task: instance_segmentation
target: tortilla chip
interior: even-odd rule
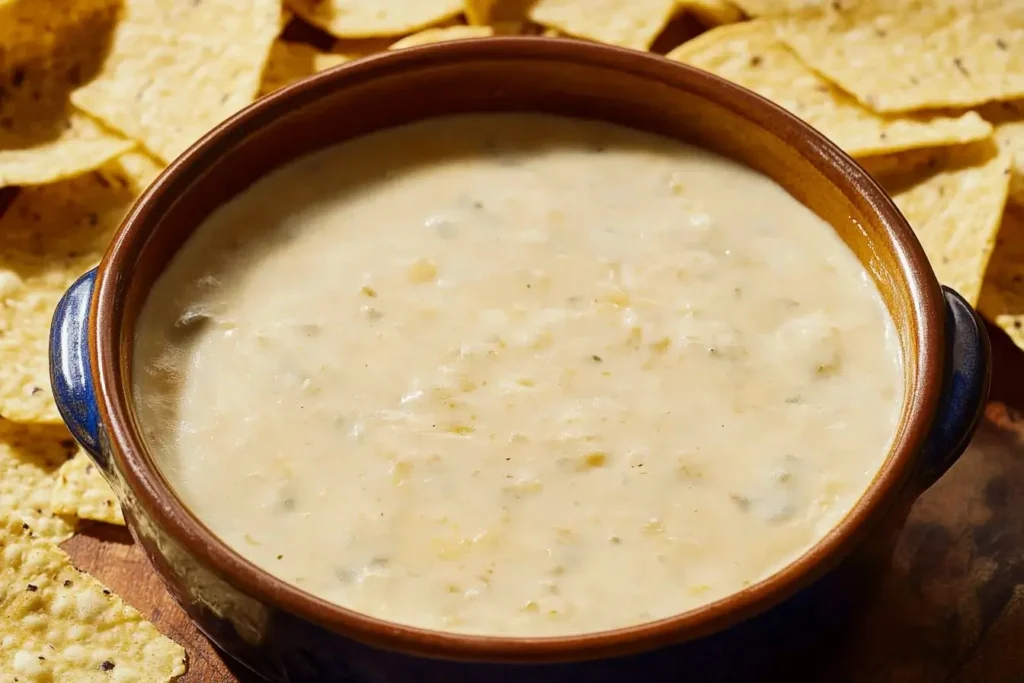
[[[694,16],[707,26],[716,26],[738,22],[743,18],[743,12],[730,0],[677,0],[677,5],[679,9]]]
[[[159,174],[164,170],[165,166],[161,161],[141,150],[140,150],[123,155],[103,169],[107,175],[111,175],[120,180],[121,184],[126,183],[135,192],[140,193],[156,180]]]
[[[883,187],[889,192],[915,231],[940,281],[956,290],[973,305],[978,301],[986,268],[992,253],[1006,201],[1009,177],[1009,158],[990,141],[909,153],[906,162],[890,163],[886,173],[876,174]]]
[[[92,48],[102,50],[102,36],[112,30],[114,14],[99,12],[80,17],[82,24],[74,26],[65,25],[56,30],[45,28],[50,44],[49,49],[31,54],[0,41],[0,186],[42,184],[74,176],[95,169],[134,147],[135,143],[111,131],[71,106],[68,98],[71,90],[98,67],[97,60],[87,47],[80,51],[68,47],[64,42],[72,40],[88,43],[88,37],[94,37]],[[8,19],[0,11],[0,25]],[[21,39],[11,33],[10,40]],[[13,28],[8,25],[0,34]]]
[[[350,60],[346,55],[322,52],[304,43],[299,43],[276,40],[272,48],[269,60],[263,74],[260,90],[260,97],[273,91],[314,74]]]
[[[575,37],[641,50],[647,50],[677,11],[676,0],[538,0],[528,10],[528,18],[537,23]]]
[[[17,519],[9,519],[0,524],[0,631],[0,671],[6,672],[5,681],[43,681],[86,683],[139,682],[154,683],[170,681],[186,672],[186,657],[183,648],[161,634],[137,612],[92,577],[75,569],[69,557],[57,547],[39,537],[34,527]]]
[[[1024,350],[1024,210],[1019,207],[1010,207],[1004,214],[995,250],[988,267],[978,308],[983,315],[1006,332],[1018,347]]]
[[[0,220],[0,415],[21,422],[61,422],[51,395],[48,366],[48,333],[53,312],[60,297],[77,278],[98,263],[126,211],[140,192],[159,169],[151,159],[139,153],[130,153],[100,170],[59,183],[22,189]]]
[[[355,38],[389,36],[396,36],[417,31],[452,19],[463,12],[463,0],[377,0],[370,2],[363,0],[287,0],[289,7],[299,16],[309,23],[322,29],[339,38]]]
[[[467,23],[471,25],[488,25],[491,20],[491,12],[497,0],[464,0],[464,8],[463,8]]]
[[[802,13],[780,22],[780,36],[807,63],[859,99],[865,105],[878,112],[896,112],[944,107],[969,106],[992,100],[1005,100],[1024,97],[1024,13],[1019,2],[997,2],[989,0],[955,3],[948,0],[903,0],[895,12],[893,0],[862,0],[851,10]]]
[[[494,29],[489,26],[468,26],[457,25],[448,27],[429,29],[406,37],[397,41],[387,49],[394,50],[436,43],[465,39],[489,37],[494,35]]]
[[[100,15],[112,16],[118,4],[117,0],[47,0],[43,2],[36,0],[0,0],[0,70],[4,70],[9,66],[26,58],[38,57],[52,52],[62,43],[72,43],[65,36],[68,31],[93,21]]]
[[[42,425],[20,424],[0,419],[0,521],[16,516],[32,526],[37,537],[56,543],[70,537],[73,532],[73,524],[59,515],[52,507],[51,496],[59,469],[78,450],[78,445],[63,425]]]
[[[80,450],[74,457],[62,464],[57,474],[57,480],[52,492],[51,507],[55,513],[85,520],[91,520],[124,526],[125,524],[119,503],[110,486],[88,456]]]
[[[886,0],[880,3],[876,0],[730,0],[749,17],[778,17],[826,11],[838,11],[843,12],[858,11],[864,7],[868,13],[877,13],[880,6],[893,13],[897,13],[920,4],[923,0]],[[934,0],[934,4],[944,3],[946,9],[950,9],[957,12],[974,11],[998,5],[1006,0]]]
[[[821,9],[834,0],[730,0],[749,17],[771,17],[792,15],[815,9]]]
[[[467,23],[471,25],[490,25],[497,30],[496,24],[511,22],[521,22],[525,21],[528,8],[534,0],[464,0],[464,11]]]
[[[1012,102],[1004,102],[992,103],[983,107],[979,111],[983,117],[995,125],[995,142],[1012,158],[1012,172],[1010,184],[1010,200],[1024,207],[1024,99]]]
[[[893,116],[876,114],[864,107],[853,98],[812,71],[776,38],[772,22],[756,20],[713,29],[669,53],[669,57],[709,71],[752,90],[782,106],[820,131],[853,156],[869,156],[915,148],[970,142],[988,137],[993,129],[977,113],[969,112],[955,118],[930,115]]]
[[[539,26],[523,21],[505,20],[507,21],[494,21],[490,26],[495,36],[511,36],[532,35],[534,30],[538,33],[542,30]]]
[[[101,72],[93,81],[71,93],[73,104],[139,142],[163,161],[172,160],[215,125],[253,101],[258,93],[263,71],[280,28],[280,0],[208,0],[198,3],[175,0],[125,0],[121,20]]]

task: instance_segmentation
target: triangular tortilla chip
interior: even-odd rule
[[[750,89],[782,106],[819,130],[850,154],[856,156],[869,156],[915,148],[960,143],[983,139],[991,135],[992,127],[974,112],[965,113],[955,118],[935,115],[888,116],[874,113],[809,68],[776,38],[773,24],[763,19],[716,28],[680,46],[666,56],[706,70]]]
[[[269,60],[263,74],[260,89],[261,96],[309,76],[350,60],[345,55],[320,51],[313,47],[304,43],[290,42],[278,39],[273,45]]]
[[[76,569],[63,551],[38,536],[34,527],[15,518],[0,520],[0,647],[0,671],[5,681],[49,681],[64,683],[112,683],[117,681],[169,682],[186,672],[186,655],[181,647],[161,634],[137,612],[92,577]]]
[[[113,43],[97,77],[71,94],[73,104],[140,143],[165,162],[173,159],[214,126],[253,101],[259,92],[261,77],[275,39],[280,30],[281,12],[279,0],[205,0],[200,3],[177,0],[125,0]]]
[[[886,169],[874,172],[912,226],[941,282],[955,289],[972,304],[978,301],[985,272],[994,248],[1000,221],[1006,204],[1009,176],[1009,158],[990,141],[965,145],[905,153],[897,164],[882,160]]]
[[[982,315],[1004,330],[1017,346],[1024,350],[1024,208],[1010,207],[1005,213],[998,236],[996,248],[988,267],[978,308]]]
[[[737,5],[731,0],[677,0],[678,7],[683,11],[691,14],[707,26],[716,26],[738,22],[743,18],[743,14]]]
[[[780,35],[806,63],[855,96],[868,107],[878,112],[898,112],[944,107],[965,107],[989,101],[1024,97],[1024,9],[1019,2],[988,0],[953,2],[949,0],[861,0],[847,9],[802,13],[780,21]]]
[[[1024,207],[1024,100],[990,103],[979,110],[982,116],[995,126],[995,141],[1012,160],[1012,172],[1010,188],[1010,200]]]
[[[463,11],[463,0],[377,0],[373,2],[358,0],[288,0],[289,7],[306,21],[339,38],[362,38],[400,35],[417,31],[453,19]]]
[[[489,26],[467,26],[458,25],[448,27],[428,29],[401,39],[392,44],[388,49],[393,50],[456,40],[487,37],[494,36],[494,29]]]
[[[641,50],[648,49],[678,10],[675,0],[537,0],[528,10],[528,18],[541,25],[575,37]]]
[[[41,184],[61,180],[95,169],[134,147],[135,143],[113,132],[73,107],[69,100],[70,92],[98,68],[98,57],[104,49],[104,39],[113,29],[115,14],[110,8],[98,7],[91,12],[71,13],[71,17],[51,16],[42,17],[40,12],[8,16],[16,8],[29,6],[19,1],[0,8],[0,186]],[[34,42],[26,42],[31,31],[38,31]],[[43,3],[36,2],[29,7],[41,7]]]
[[[0,521],[15,515],[31,525],[38,537],[57,543],[71,536],[74,525],[54,510],[51,501],[52,490],[56,483],[58,470],[77,451],[78,445],[63,425],[44,425],[20,424],[0,419]]]
[[[51,505],[56,514],[65,515],[78,519],[98,521],[123,526],[125,523],[118,500],[107,482],[88,456],[80,450],[74,457],[63,464],[57,473],[57,480],[52,492]]]
[[[159,169],[158,165],[143,154],[133,152],[97,171],[58,183],[22,189],[0,219],[0,415],[17,421],[60,422],[50,389],[48,355],[50,322],[58,300],[76,279],[99,262],[126,211]]]

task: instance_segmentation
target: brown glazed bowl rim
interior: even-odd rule
[[[653,649],[715,632],[769,608],[812,582],[838,563],[890,506],[903,497],[917,455],[938,406],[943,370],[943,305],[937,281],[912,230],[888,196],[863,169],[817,131],[764,98],[710,74],[661,57],[610,46],[561,39],[509,37],[456,41],[395,51],[348,63],[301,81],[261,99],[222,123],[173,162],[141,197],[127,216],[99,268],[92,306],[90,353],[100,413],[116,466],[150,520],[240,592],[311,623],[372,646],[425,656],[474,661],[556,662],[622,655]],[[145,241],[159,217],[152,210],[161,197],[186,185],[202,173],[211,156],[270,119],[283,116],[297,103],[306,103],[324,93],[389,74],[441,62],[448,64],[479,59],[561,61],[622,71],[693,92],[725,106],[723,92],[737,104],[728,107],[758,125],[770,119],[773,132],[807,159],[836,186],[865,200],[885,229],[909,287],[919,342],[917,357],[906,359],[906,365],[915,364],[920,381],[906,400],[904,418],[884,465],[850,512],[802,556],[759,582],[706,605],[664,619],[618,629],[554,637],[516,637],[462,634],[424,629],[378,619],[319,599],[250,563],[222,542],[183,505],[151,460],[132,419],[130,381],[121,370],[116,309],[124,304],[116,294],[120,282],[130,276],[126,267],[128,244]]]

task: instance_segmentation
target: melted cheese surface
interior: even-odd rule
[[[336,603],[388,620],[448,631],[531,636],[591,632],[662,618],[713,601],[768,576],[808,550],[847,513],[879,470],[898,421],[903,379],[894,327],[868,274],[827,224],[769,180],[732,161],[683,143],[601,123],[528,114],[488,114],[441,118],[367,136],[308,156],[266,177],[212,215],[162,274],[142,312],[135,346],[134,391],[140,422],[162,468],[185,503],[232,548],[280,578]]]

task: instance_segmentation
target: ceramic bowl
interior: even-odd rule
[[[51,338],[52,383],[62,416],[119,496],[129,528],[178,602],[217,645],[245,665],[274,681],[380,681],[621,680],[628,675],[663,681],[706,672],[719,681],[752,660],[750,642],[770,651],[815,632],[855,600],[843,576],[869,577],[864,567],[884,562],[911,503],[962,453],[979,420],[987,394],[990,371],[988,339],[978,316],[956,293],[940,287],[910,227],[889,198],[856,163],[813,129],[757,95],[706,73],[655,56],[582,42],[539,38],[495,38],[425,46],[368,58],[315,76],[263,98],[217,127],[169,166],[130,211],[101,264],[71,287],[56,311]],[[812,549],[773,576],[714,603],[659,621],[617,630],[564,637],[533,638],[456,635],[389,623],[330,604],[262,571],[231,550],[182,504],[158,469],[141,436],[130,391],[134,326],[151,285],[195,228],[213,210],[275,168],[299,156],[368,132],[438,115],[481,111],[534,111],[601,119],[693,142],[738,160],[769,176],[831,224],[876,280],[896,325],[905,365],[905,396],[900,423],[888,458],[853,510]]]

